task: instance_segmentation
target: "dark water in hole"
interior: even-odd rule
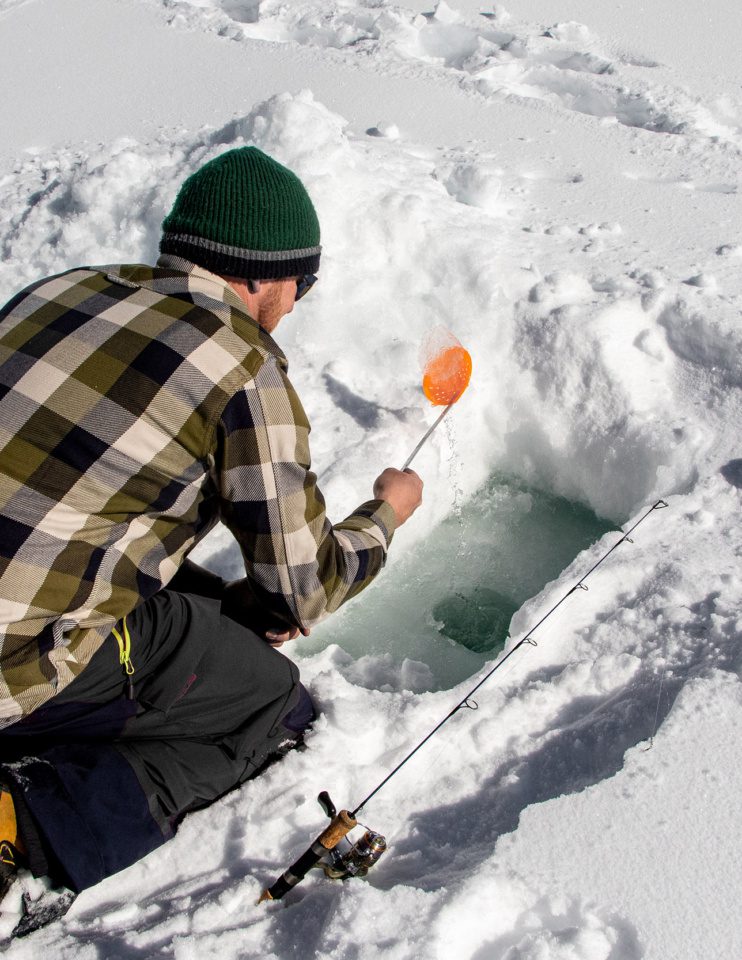
[[[359,659],[368,654],[386,654],[390,664],[388,685],[419,689],[442,689],[470,676],[503,647],[513,614],[528,599],[535,595],[583,550],[616,526],[599,518],[583,505],[533,488],[513,478],[495,474],[478,493],[444,520],[426,539],[397,561],[393,547],[387,568],[363,596],[350,603],[322,625],[299,648],[311,653],[335,642]],[[384,677],[360,670],[355,682],[384,686]],[[405,660],[419,662],[414,669]]]
[[[486,652],[501,649],[507,638],[511,619],[520,606],[513,600],[485,586],[477,586],[468,597],[461,592],[443,599],[433,609],[433,616],[441,622],[440,633],[476,652]]]
[[[484,562],[484,570],[477,563],[478,571],[456,591],[442,598],[432,610],[441,634],[475,652],[492,654],[501,650],[507,639],[511,618],[522,604],[562,571],[576,555],[615,527],[609,522],[602,520],[583,505],[534,489],[512,478],[494,476],[462,513],[461,518],[448,518],[442,526],[454,537],[457,522],[468,545],[461,552]],[[499,530],[501,536],[491,536]]]

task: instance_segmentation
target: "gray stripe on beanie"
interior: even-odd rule
[[[243,248],[224,244],[201,237],[187,234],[165,232],[162,239],[181,243],[185,243],[199,248],[245,260],[253,260],[265,262],[275,262],[320,255],[321,251],[321,245],[291,250],[264,251],[260,250],[250,250]]]

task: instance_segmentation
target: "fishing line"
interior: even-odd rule
[[[667,668],[666,660],[663,664],[662,673],[660,679],[659,690],[652,732],[646,750],[651,750],[654,744],[654,740],[657,730],[660,705]]]

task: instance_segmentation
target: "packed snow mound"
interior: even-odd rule
[[[720,378],[737,385],[739,332],[719,289],[638,266],[626,271],[617,261],[630,238],[618,223],[534,224],[523,210],[523,178],[485,154],[429,151],[405,142],[351,134],[345,121],[306,93],[278,95],[222,127],[145,143],[123,138],[112,145],[30,153],[2,180],[5,202],[0,234],[4,255],[0,280],[5,297],[37,277],[83,263],[156,258],[161,223],[183,178],[212,156],[232,147],[254,143],[294,169],[306,183],[318,209],[323,230],[324,258],[320,284],[301,306],[302,324],[289,325],[283,340],[315,423],[329,419],[339,431],[318,431],[314,454],[331,501],[350,509],[366,495],[369,462],[402,462],[425,428],[429,409],[420,394],[419,347],[432,327],[443,325],[454,333],[475,358],[472,385],[458,405],[449,435],[461,465],[461,495],[471,495],[495,468],[589,505],[597,514],[620,521],[651,499],[690,487],[709,463],[719,465],[734,454],[706,430],[710,418],[724,418],[735,399],[707,393]],[[531,259],[538,242],[582,247],[589,272],[557,268],[544,276]],[[448,476],[448,448],[443,434],[420,455],[427,476]],[[444,484],[431,483],[431,517],[441,519],[450,509]],[[341,358],[335,348],[339,330],[345,343]],[[733,266],[734,256],[715,258]],[[308,324],[312,342],[301,334]]]
[[[497,864],[503,873],[516,869],[537,885],[545,899],[571,888],[577,875],[598,902],[604,901],[607,894],[619,916],[612,917],[624,939],[612,957],[670,960],[679,956],[694,958],[710,953],[720,957],[737,957],[742,941],[739,934],[736,890],[718,882],[720,876],[739,876],[739,849],[728,838],[737,836],[741,823],[738,805],[718,804],[722,779],[735,796],[742,786],[738,744],[742,726],[742,686],[735,674],[712,670],[706,677],[688,681],[650,750],[644,743],[627,752],[622,773],[573,797],[560,797],[524,812],[517,832],[499,842]],[[704,891],[712,891],[714,922],[703,927],[687,922],[687,902],[706,895]],[[615,864],[609,872],[600,865],[600,855],[614,850]],[[646,890],[668,890],[660,905]],[[669,929],[683,930],[682,943],[667,933]],[[587,848],[598,856],[583,857]],[[579,923],[571,934],[580,934]],[[551,951],[537,956],[552,957]]]

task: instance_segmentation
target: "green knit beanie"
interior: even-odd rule
[[[317,273],[320,259],[320,231],[316,212],[304,186],[295,174],[255,147],[241,147],[222,154],[200,168],[183,183],[170,213],[164,220],[160,249],[162,253],[175,254],[216,273],[250,279],[275,279]]]

